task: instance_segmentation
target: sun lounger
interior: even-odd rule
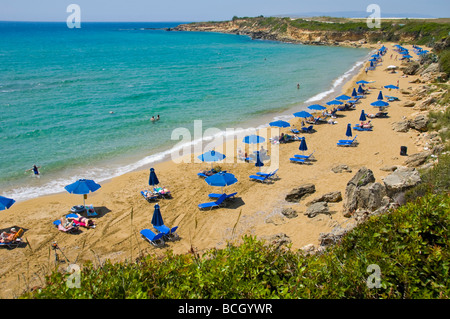
[[[208,208],[211,209],[216,207],[220,207],[225,199],[227,195],[226,194],[222,194],[216,201],[212,202],[203,203],[198,205],[199,209],[204,209]]]
[[[148,191],[149,190],[145,190],[140,192],[143,197],[149,202],[156,201],[158,199],[158,195]]]
[[[346,147],[351,146],[356,146],[357,142],[356,141],[356,137],[358,136],[355,136],[354,139],[350,140],[339,140],[337,144],[337,146],[342,146]]]
[[[294,163],[302,163],[302,164],[306,162],[308,160],[301,158],[293,157],[289,159],[291,160],[290,161]]]
[[[159,197],[166,198],[171,198],[171,194],[170,190],[165,187],[155,187],[153,191],[155,192],[153,193]]]
[[[260,176],[264,177],[270,175],[270,177],[277,176],[276,174],[278,170],[278,169],[274,170],[273,172],[269,173],[258,172],[256,173],[259,177]]]
[[[178,228],[178,226],[177,226],[170,228],[165,225],[160,225],[162,226],[154,226],[154,227],[158,232],[163,234],[163,238],[166,240],[175,240],[179,238],[178,233],[177,235],[176,231]]]
[[[311,125],[307,127],[303,127],[301,128],[304,133],[312,133],[313,131],[313,125]]]
[[[23,242],[21,238],[22,234],[23,236],[24,231],[21,227],[14,235],[7,239],[3,242],[0,242],[0,247],[4,247],[13,248],[17,247]]]
[[[352,128],[355,130],[362,131],[372,131],[372,127],[366,127],[356,126]]]
[[[291,129],[291,132],[295,134],[299,134],[301,132],[297,129]]]
[[[224,194],[212,193],[208,195],[209,198],[216,199],[221,198],[219,197],[223,195]],[[227,197],[223,200],[226,200],[230,198],[234,198],[237,193],[238,192],[236,192],[229,194],[225,194],[226,196]]]
[[[162,233],[155,234],[154,232],[149,229],[144,229],[140,231],[141,236],[151,244],[155,246],[156,247],[160,247],[164,245],[164,241],[163,238],[164,234]]]
[[[271,181],[271,177],[275,175],[276,173],[274,172],[264,176],[256,175],[250,175],[249,178],[254,181],[258,181],[264,183],[269,182]]]
[[[315,157],[313,155],[315,151],[314,151],[309,155],[301,155],[297,154],[293,156],[296,158],[298,158],[306,160],[310,160]]]

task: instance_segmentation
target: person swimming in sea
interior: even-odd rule
[[[153,122],[155,122],[155,117],[153,115],[151,118],[152,123]]]
[[[28,171],[33,171],[34,175],[38,177],[40,174],[39,170],[40,166],[34,165],[33,166],[33,167],[27,170],[26,169],[26,173]]]

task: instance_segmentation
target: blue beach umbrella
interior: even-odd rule
[[[96,183],[92,180],[86,179],[79,179],[79,180],[75,182],[64,187],[69,193],[74,194],[86,195],[91,192],[94,192],[100,188],[102,186]],[[83,207],[85,204],[85,200],[86,196],[83,196]]]
[[[201,155],[198,156],[199,159],[204,162],[213,162],[223,160],[226,156],[223,154],[214,150],[212,150],[207,152],[206,152]]]
[[[297,112],[293,114],[295,117],[306,118],[312,117],[313,116],[309,113],[305,111],[299,111],[301,112]]]
[[[351,99],[351,97],[346,95],[341,95],[337,97],[336,96],[335,100],[347,100]]]
[[[371,104],[372,106],[381,107],[389,106],[389,103],[384,101],[379,100],[375,102],[372,102]]]
[[[364,92],[364,90],[360,84],[358,88],[358,93],[363,94]]]
[[[268,124],[272,127],[290,127],[290,123],[282,120],[278,120],[276,121],[271,122]]]
[[[213,150],[206,152],[201,155],[198,156],[199,159],[203,162],[211,162],[211,169],[213,165],[213,162],[215,162],[223,160],[226,156],[223,154],[214,150]]]
[[[353,136],[352,135],[351,123],[350,125],[350,122],[347,126],[346,132],[346,136],[349,137]]]
[[[249,135],[244,137],[243,142],[247,144],[256,144],[263,143],[265,140],[265,138],[257,135]]]
[[[306,108],[313,110],[323,110],[327,108],[323,106],[318,104],[314,104],[309,106]]]
[[[394,85],[387,85],[385,86],[384,87],[384,88],[391,89],[398,89],[400,88]]]
[[[304,151],[308,150],[305,138],[303,137],[301,140],[299,147],[299,150],[304,152]]]
[[[163,219],[160,211],[160,207],[159,204],[155,204],[154,209],[154,211],[151,222],[153,226],[160,226],[164,225]]]
[[[222,194],[223,192],[223,187],[228,186],[233,184],[237,182],[238,181],[236,177],[233,174],[229,173],[219,172],[219,173],[209,176],[205,179],[206,183],[211,186],[213,186],[222,187]]]
[[[1,196],[0,197],[0,210],[5,210],[10,208],[15,202],[15,200],[13,199]]]
[[[366,121],[366,116],[364,110],[362,110],[361,113],[359,120],[362,121]]]
[[[378,100],[383,100],[383,96],[382,91],[380,91],[378,96],[377,99]]]
[[[342,105],[343,103],[343,102],[336,100],[332,100],[334,101],[330,101],[325,104],[329,105]]]
[[[355,88],[353,88],[352,94],[352,98],[353,97],[359,96],[358,95]]]
[[[256,154],[256,160],[255,165],[256,167],[260,167],[264,166],[264,164],[261,160],[259,155],[259,151],[257,151]]]
[[[363,80],[359,80],[361,81],[357,81],[356,84],[366,84],[370,83],[370,82]]]
[[[154,170],[154,168],[150,168],[149,183],[150,186],[154,186],[159,184],[159,181]]]

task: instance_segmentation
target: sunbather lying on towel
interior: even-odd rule
[[[170,194],[170,190],[168,188],[164,187],[158,187],[154,188],[154,190],[157,194],[164,195],[168,195]]]
[[[142,195],[147,199],[151,199],[153,197],[159,195],[157,194],[156,194],[150,191],[146,190],[144,190],[143,192],[142,190]]]
[[[95,228],[95,222],[92,220],[77,214],[77,217],[70,217],[67,219],[72,221],[74,225],[89,228]]]
[[[59,220],[62,222],[57,225],[59,231],[67,232],[78,229],[78,226],[74,224],[72,220],[71,219],[67,219],[64,217],[63,217]]]

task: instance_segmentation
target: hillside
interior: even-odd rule
[[[315,19],[300,19],[269,17],[242,18],[234,17],[231,21],[209,22],[199,22],[180,25],[170,31],[182,31],[215,32],[245,35],[249,36],[253,39],[259,39],[307,44],[322,45],[362,46],[366,43],[375,43],[379,41],[405,42],[419,44],[429,44],[440,40],[448,35],[450,31],[450,24],[443,22],[439,18],[434,22],[419,20],[402,19],[392,20],[383,20],[380,28],[369,28],[365,20],[359,19],[350,19],[334,18],[326,19],[322,17]]]

